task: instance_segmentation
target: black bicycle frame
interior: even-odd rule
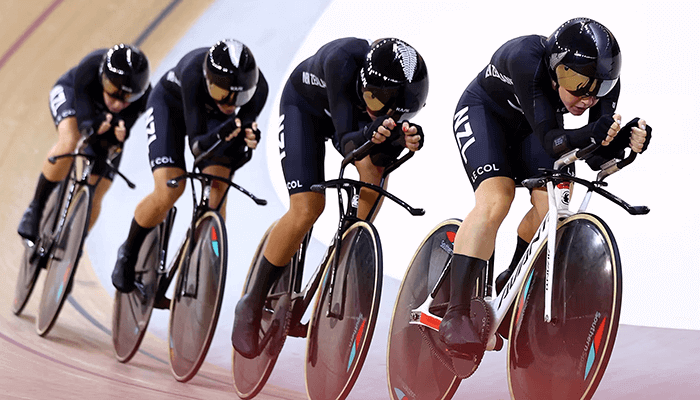
[[[375,191],[378,195],[366,218],[367,221],[371,221],[383,196],[388,198],[405,208],[413,215],[423,215],[425,210],[413,208],[383,188],[388,175],[416,154],[410,151],[386,167],[382,175],[379,186],[359,181],[343,178],[345,167],[351,163],[368,155],[374,143],[368,140],[364,145],[348,154],[342,161],[338,179],[325,182],[321,184],[313,185],[311,189],[316,192],[323,192],[326,188],[335,187],[338,194],[339,222],[333,241],[326,254],[333,257],[330,274],[328,301],[329,305],[326,316],[342,320],[344,315],[348,272],[347,268],[342,283],[342,292],[339,300],[340,308],[337,313],[332,311],[332,306],[335,295],[336,276],[339,265],[339,255],[341,239],[347,228],[357,221],[358,204],[361,188],[367,188]],[[348,201],[346,206],[341,190],[345,190]],[[321,265],[327,264],[325,258]]]
[[[168,181],[167,185],[173,188],[177,187],[180,181],[185,179],[189,179],[192,187],[192,192],[193,208],[190,227],[188,231],[189,239],[189,245],[185,256],[185,270],[180,272],[184,274],[182,293],[184,297],[196,297],[198,292],[199,282],[199,265],[197,265],[193,292],[188,290],[188,282],[190,262],[194,247],[196,221],[200,216],[209,211],[215,211],[219,213],[226,199],[231,186],[249,197],[258,205],[266,205],[268,201],[258,198],[240,186],[228,179],[204,173],[186,172],[186,173]],[[226,187],[219,203],[216,208],[211,208],[209,202],[210,198],[209,196],[213,181],[218,181],[224,183]],[[201,162],[211,156],[216,149],[227,143],[225,140],[217,139],[217,141],[207,150],[196,157],[193,166],[193,170],[197,169]],[[231,167],[231,174],[250,160],[252,156],[252,150],[248,148],[238,162]],[[202,185],[200,199],[198,203],[194,183],[195,179],[199,180]]]

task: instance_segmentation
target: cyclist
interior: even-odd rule
[[[256,148],[260,135],[256,121],[268,97],[268,85],[249,48],[238,40],[227,39],[218,42],[210,48],[198,48],[185,55],[176,66],[164,74],[154,88],[147,105],[146,118],[150,163],[155,183],[153,191],[139,202],[136,209],[126,241],[119,248],[115,267],[112,276],[113,285],[121,292],[131,292],[134,288],[135,262],[142,242],[151,229],[161,223],[185,189],[185,184],[181,182],[177,189],[166,186],[169,180],[185,173],[185,135],[189,140],[189,146],[194,154],[206,149],[219,137],[230,142],[201,164],[204,173],[226,178],[232,175],[247,146],[252,149]],[[225,184],[213,182],[210,200],[213,207],[218,206],[226,189]]]
[[[290,208],[271,231],[268,244],[259,269],[260,273],[254,279],[248,293],[237,303],[231,343],[242,356],[252,358],[257,354],[259,328],[263,304],[269,288],[292,258],[306,234],[325,208],[325,194],[310,191],[311,185],[324,181],[325,140],[330,139],[338,152],[345,155],[370,139],[376,144],[369,156],[355,163],[361,181],[379,185],[384,167],[397,157],[404,147],[412,151],[418,151],[423,145],[423,132],[420,126],[408,121],[421,110],[427,97],[429,82],[425,61],[413,47],[396,38],[384,38],[370,44],[367,40],[355,38],[341,38],[325,44],[315,54],[298,65],[286,83],[280,102],[280,156],[290,198]],[[377,197],[375,192],[362,189],[357,217],[365,219]]]
[[[78,65],[72,68],[59,78],[50,93],[49,105],[58,134],[58,140],[50,150],[43,164],[33,198],[21,219],[18,229],[19,236],[34,243],[39,235],[39,225],[46,201],[56,186],[68,176],[72,162],[70,158],[58,159],[54,165],[48,161],[50,157],[73,152],[81,139],[92,133],[99,135],[92,138],[83,151],[100,156],[93,168],[90,182],[94,184],[101,175],[106,174],[96,187],[90,222],[90,228],[100,213],[102,198],[111,185],[114,173],[105,166],[110,149],[116,146],[120,151],[134,123],[145,110],[146,100],[151,89],[149,81],[150,72],[148,59],[137,47],[119,43],[112,48],[95,50],[82,59]],[[118,168],[122,154],[118,152],[111,162]]]
[[[457,232],[450,274],[451,289],[449,306],[440,326],[440,338],[455,356],[468,356],[484,350],[483,346],[469,318],[471,296],[476,280],[494,251],[496,234],[512,203],[517,183],[535,174],[540,167],[551,168],[557,157],[571,149],[584,147],[592,142],[601,144],[597,162],[588,164],[594,169],[600,169],[600,161],[613,159],[628,146],[639,153],[647,148],[652,129],[642,120],[636,119],[621,130],[621,116],[614,113],[620,91],[621,55],[619,45],[610,31],[598,22],[583,17],[566,21],[549,37],[534,35],[519,37],[508,41],[497,50],[484,70],[468,85],[457,105],[453,124],[456,141],[466,171],[475,192],[475,205]],[[528,245],[548,209],[547,193],[543,190],[532,190],[531,207],[517,228],[518,242],[511,266],[496,278],[497,291],[504,286]],[[578,117],[588,110],[588,124],[578,129],[563,129],[563,115],[567,112]]]

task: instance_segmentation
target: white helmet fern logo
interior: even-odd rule
[[[408,82],[412,82],[414,73],[416,71],[418,64],[418,58],[416,50],[412,47],[402,42],[398,41],[394,43],[394,49],[395,54],[398,54],[404,74]]]
[[[224,40],[225,43],[229,50],[228,53],[230,59],[233,65],[237,68],[240,66],[241,55],[244,48],[242,43],[238,41],[232,40]]]

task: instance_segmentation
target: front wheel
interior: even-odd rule
[[[146,236],[139,252],[135,267],[135,276],[138,287],[129,293],[116,292],[113,308],[112,329],[112,339],[115,356],[122,363],[128,362],[136,353],[146,332],[154,305],[159,281],[158,267],[160,259],[159,248],[164,223],[161,223]]]
[[[51,330],[66,299],[71,290],[74,276],[83,248],[84,240],[87,235],[91,209],[91,200],[94,189],[90,186],[80,186],[74,193],[67,211],[64,223],[48,257],[47,268],[47,274],[40,302],[39,311],[36,322],[36,331],[41,336],[45,336]]]
[[[555,260],[553,268],[552,321],[548,323],[544,321],[544,296],[546,245],[541,247],[516,299],[514,315],[511,324],[508,357],[508,377],[511,394],[516,399],[590,399],[599,385],[611,355],[618,327],[621,305],[622,287],[620,258],[616,242],[608,226],[596,216],[589,214],[576,214],[561,222],[557,230]]]
[[[325,268],[324,276],[309,324],[309,334],[307,343],[305,376],[307,393],[310,399],[336,400],[343,399],[349,394],[360,372],[369,349],[378,314],[383,276],[381,247],[378,235],[373,225],[363,221],[357,221],[344,232],[339,248],[334,249]],[[336,257],[338,265],[334,280],[330,281]],[[330,286],[334,284],[334,292],[330,294]]]
[[[214,335],[220,312],[226,278],[227,256],[227,237],[224,220],[218,212],[209,211],[200,216],[195,224],[194,241],[190,242],[189,237],[183,245],[178,268],[178,275],[171,305],[169,328],[170,365],[172,373],[178,381],[185,382],[195,376],[204,361]],[[191,245],[195,246],[190,250]]]
[[[387,379],[391,400],[418,399],[451,399],[458,388],[461,381],[456,375],[450,357],[439,338],[438,332],[420,325],[409,325],[411,311],[417,308],[426,300],[437,283],[453,250],[455,235],[461,224],[461,220],[451,219],[440,223],[429,233],[418,248],[409,265],[398,292],[390,326],[387,350]],[[431,311],[440,316],[444,315],[449,296],[449,280],[442,285],[433,302],[436,309]]]

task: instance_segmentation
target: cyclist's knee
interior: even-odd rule
[[[533,206],[533,208],[537,214],[537,218],[540,220],[543,219],[547,212],[549,207],[548,199],[548,195],[545,189],[542,188],[533,190],[530,201]]]
[[[179,186],[175,188],[171,188],[166,185],[156,185],[152,194],[153,203],[157,204],[160,211],[164,210],[166,211],[173,207],[176,201],[180,198],[184,191],[185,187],[184,181]]]
[[[474,210],[476,214],[481,215],[483,218],[492,223],[499,223],[505,218],[509,211],[515,195],[514,188],[507,185],[501,186],[495,185],[491,187],[481,187],[477,190]]]
[[[294,218],[298,225],[310,228],[322,213],[325,207],[325,196],[322,194],[311,192],[296,193],[290,197],[290,204],[289,215]]]
[[[81,137],[78,128],[76,118],[64,118],[59,124],[57,128],[58,134],[58,140],[54,147],[54,155],[70,153],[75,149]]]
[[[159,168],[153,171],[154,181],[154,189],[150,197],[153,203],[158,205],[159,210],[169,210],[182,195],[186,187],[186,180],[181,180],[176,187],[172,187],[168,186],[168,182],[172,179],[184,174],[184,171],[178,168],[165,167],[163,168]]]

